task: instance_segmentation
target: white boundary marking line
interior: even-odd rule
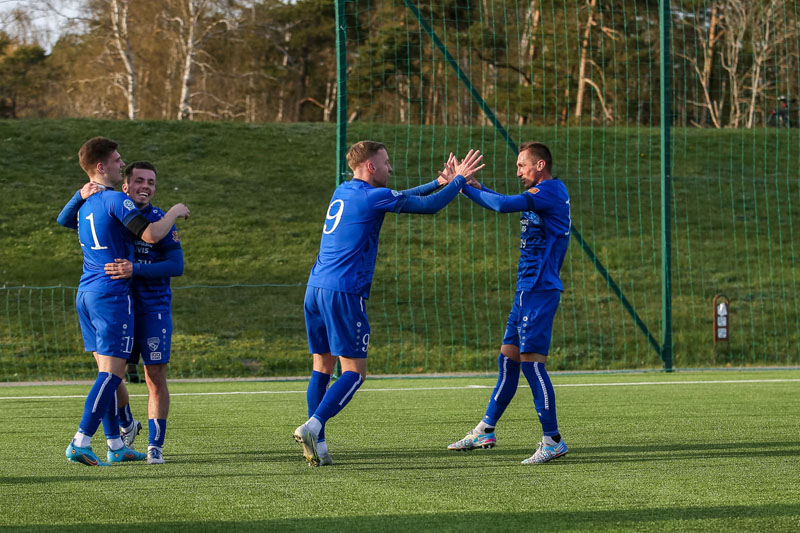
[[[562,384],[554,384],[556,388],[583,387],[643,386],[657,385],[693,385],[726,384],[780,383],[795,383],[800,382],[800,378],[796,379],[758,379],[736,380],[694,380],[690,381],[634,382],[586,383]],[[464,386],[425,387],[381,388],[361,388],[361,392],[394,392],[417,391],[456,390],[481,389],[493,389],[494,385],[466,385]],[[240,395],[279,394],[295,394],[304,393],[308,391],[304,390],[264,391],[197,392],[177,393],[171,393],[170,396],[217,396]],[[44,400],[85,398],[85,395],[55,395],[51,396],[16,396],[0,397],[0,401],[5,400]],[[147,394],[130,394],[131,397],[147,397]],[[518,388],[528,388],[528,385],[521,384]]]

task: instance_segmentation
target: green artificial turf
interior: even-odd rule
[[[91,468],[66,462],[63,452],[77,425],[88,385],[0,387],[0,445],[4,458],[0,483],[0,526],[27,531],[174,530],[197,531],[314,531],[500,530],[504,531],[797,531],[800,526],[800,443],[800,371],[707,372],[590,374],[553,374],[561,433],[570,448],[569,454],[546,465],[524,466],[518,463],[532,453],[541,434],[525,379],[497,429],[498,445],[494,449],[450,453],[445,446],[461,437],[480,420],[495,380],[491,378],[403,379],[368,379],[345,410],[329,422],[326,431],[335,466],[314,469],[307,467],[291,432],[306,419],[305,382],[173,383],[164,465],[129,463],[106,468]],[[144,385],[130,385],[134,415],[144,419]],[[105,452],[102,432],[94,440],[95,451]],[[146,448],[146,429],[135,442],[137,450]]]

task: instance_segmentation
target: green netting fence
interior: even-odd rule
[[[364,137],[387,143],[394,168],[393,187],[401,189],[429,181],[451,151],[462,155],[471,147],[484,151],[487,165],[480,178],[492,189],[513,195],[521,191],[515,170],[516,146],[531,139],[546,142],[554,153],[554,174],[565,182],[572,196],[573,237],[562,273],[565,290],[555,324],[549,368],[556,369],[662,368],[665,340],[674,367],[797,365],[800,361],[800,307],[797,302],[800,242],[794,223],[800,219],[800,136],[797,98],[800,92],[800,2],[788,0],[653,1],[551,0],[399,1],[338,1],[338,112],[340,165],[330,176],[347,179],[340,150]],[[371,373],[489,371],[494,367],[513,293],[519,245],[519,215],[495,214],[460,198],[436,217],[386,216],[369,310],[372,327]],[[296,286],[176,287],[173,376],[190,377],[305,374],[309,369],[301,306],[307,264],[301,267]],[[73,309],[74,288],[3,288],[0,292],[0,380],[89,376]],[[730,297],[730,341],[713,344],[713,299],[718,293]],[[221,316],[208,317],[198,310],[214,306]],[[665,262],[672,268],[665,287]],[[671,258],[663,253],[669,235]]]
[[[798,364],[799,312],[794,296],[798,282],[797,241],[792,222],[799,213],[797,108],[800,31],[797,2],[776,0],[751,2],[553,1],[383,2],[340,2],[340,32],[345,33],[347,122],[340,121],[341,147],[366,136],[389,144],[398,188],[423,181],[451,150],[462,154],[472,146],[486,152],[489,165],[481,178],[491,188],[511,195],[521,191],[515,173],[515,146],[527,140],[545,141],[555,153],[555,174],[567,184],[572,198],[574,235],[563,273],[566,289],[555,327],[551,361],[554,368],[601,368],[659,366],[664,354],[677,366]],[[494,214],[462,201],[439,219],[390,218],[382,231],[384,252],[390,254],[387,270],[378,270],[375,293],[395,315],[395,335],[424,340],[415,334],[426,321],[426,303],[434,299],[457,311],[452,340],[496,351],[510,302],[517,257],[518,217]],[[713,299],[720,292],[732,299],[730,341],[713,345]],[[424,272],[422,286],[409,272]]]

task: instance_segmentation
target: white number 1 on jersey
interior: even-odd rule
[[[93,213],[91,213],[85,217],[89,222],[92,235],[94,242],[94,246],[91,247],[92,250],[99,250],[106,249],[109,247],[100,245],[98,240],[94,223],[94,218]]]

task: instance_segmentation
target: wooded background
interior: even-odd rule
[[[333,121],[336,93],[335,12],[332,0],[30,0],[0,13],[0,117],[214,120],[253,122]],[[416,3],[504,124],[654,125],[658,123],[659,51],[658,1],[654,0],[431,0]],[[797,0],[683,0],[672,2],[673,124],[720,128],[764,126],[779,97],[799,94],[800,29]],[[346,3],[350,120],[376,120],[400,123],[437,123],[485,125],[487,120],[476,106],[465,105],[464,86],[435,84],[447,67],[401,0]],[[43,31],[34,24],[44,15],[60,24],[59,37],[48,54]]]

